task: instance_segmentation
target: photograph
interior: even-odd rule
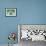
[[[8,16],[16,16],[16,8],[5,8],[5,15]]]

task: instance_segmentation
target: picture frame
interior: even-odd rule
[[[10,17],[18,16],[17,15],[17,8],[5,8],[5,16]]]

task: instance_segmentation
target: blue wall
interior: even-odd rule
[[[17,24],[46,24],[46,0],[0,0],[0,45],[1,43],[5,44],[6,43],[7,45],[8,41],[7,37],[9,33],[10,32],[16,32],[17,33],[18,32],[17,28]],[[5,14],[5,8],[17,8],[17,16],[15,17],[6,17]],[[17,40],[16,41],[17,43]]]

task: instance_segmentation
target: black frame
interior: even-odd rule
[[[16,17],[17,15],[17,8],[5,8],[5,16],[8,17]],[[16,15],[14,16],[7,16],[6,13],[6,9],[16,9]]]

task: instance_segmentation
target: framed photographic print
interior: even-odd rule
[[[8,16],[17,16],[17,8],[5,8],[5,15]]]

